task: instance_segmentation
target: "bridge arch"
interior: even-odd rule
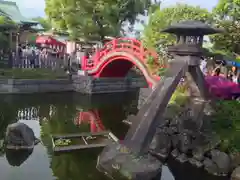
[[[146,65],[136,56],[128,52],[120,52],[116,51],[107,54],[99,59],[99,64],[98,62],[97,66],[90,70],[88,70],[88,74],[92,74],[95,77],[124,77],[133,66],[135,66],[140,69],[149,85],[151,87],[155,86],[157,80],[150,72],[150,71]]]

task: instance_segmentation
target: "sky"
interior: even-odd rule
[[[194,5],[198,5],[204,8],[206,8],[210,10],[217,4],[218,0],[203,0],[199,1],[195,0],[163,0],[163,1],[162,5],[165,6],[172,5],[176,3],[184,3]]]
[[[44,11],[45,5],[45,0],[6,0],[9,1],[13,1],[17,3],[18,7],[19,7],[22,14],[27,17],[32,17],[43,16],[45,15]]]
[[[29,17],[44,16],[45,0],[8,0],[11,1],[15,1],[18,5],[21,11],[24,16]],[[193,5],[198,5],[204,8],[206,8],[210,10],[217,4],[218,0],[203,0],[199,1],[193,0],[163,0],[163,6],[173,5],[174,4],[178,2],[187,3]]]

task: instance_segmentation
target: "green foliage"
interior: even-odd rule
[[[216,105],[216,112],[213,117],[213,123],[212,121],[213,126],[213,130],[219,135],[222,141],[221,148],[223,150],[229,152],[240,152],[240,132],[239,134],[240,128],[240,110],[239,112],[240,106],[240,102],[238,101],[229,101],[221,100],[223,101],[219,101]]]
[[[213,52],[211,53],[217,54],[228,57],[234,59],[234,57],[233,53],[230,52],[230,51],[215,49],[217,50],[214,49],[210,51]]]
[[[168,104],[168,107],[172,115],[174,116],[178,114],[183,110],[182,107],[188,102],[189,98],[187,91],[185,87],[185,85],[181,84],[179,84],[172,96]]]
[[[157,75],[161,77],[163,77],[164,76],[167,69],[168,68],[158,68],[158,70]]]
[[[170,100],[169,104],[174,104],[180,106],[186,103],[186,102],[188,98],[187,90],[185,84],[179,84],[172,96]]]
[[[237,56],[235,60],[235,61],[240,63],[240,56]]]
[[[239,8],[240,10],[240,1],[238,0],[219,0],[217,5],[213,11],[214,15],[214,17],[217,26],[224,29],[226,31],[222,34],[218,34],[211,36],[211,40],[213,43],[215,48],[233,52],[236,53],[240,53],[240,45],[239,47],[240,41],[240,35],[239,37],[240,29],[239,22],[240,13]]]
[[[15,24],[12,20],[5,16],[0,16],[0,24],[3,25],[15,25]]]
[[[165,47],[174,43],[176,38],[172,35],[165,33],[161,33],[161,29],[162,30],[167,27],[173,23],[178,22],[184,20],[198,20],[211,21],[212,17],[210,11],[209,13],[207,9],[200,8],[199,6],[192,6],[185,4],[179,4],[181,3],[165,8],[161,9],[157,9],[149,18],[149,22],[147,26],[145,27],[143,40],[145,43],[147,47],[152,47],[157,48],[161,43],[161,46]]]
[[[155,58],[152,56],[148,56],[147,59],[147,64],[151,66],[152,64],[153,66],[155,62]]]
[[[238,59],[238,57],[236,57],[236,55],[230,51],[217,49],[211,48],[213,49],[209,49],[209,54],[212,55],[217,56],[221,56],[225,58],[223,59],[231,60],[235,61],[240,62]]]
[[[119,36],[121,33],[123,24],[126,22],[130,22],[130,24],[134,24],[135,21],[138,14],[144,14],[144,12],[151,4],[150,0],[129,1],[129,0],[88,0],[89,1],[81,0],[46,0],[46,6],[45,11],[52,24],[54,28],[66,31],[70,33],[73,38],[96,39],[101,39],[105,36]]]
[[[69,139],[59,139],[55,141],[55,145],[58,146],[66,146],[70,144],[71,142],[71,140]]]
[[[15,24],[12,20],[5,16],[0,16],[0,26],[3,26],[1,27],[0,28],[0,48],[2,49],[6,48],[5,49],[9,48],[10,43],[9,45],[10,40],[9,42],[9,37],[7,33],[5,32],[10,30],[7,29],[11,29],[15,28]]]

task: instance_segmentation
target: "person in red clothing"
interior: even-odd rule
[[[221,72],[221,71],[220,67],[216,67],[218,68],[215,68],[212,74],[212,76],[219,76]]]

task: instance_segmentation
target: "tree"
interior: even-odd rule
[[[9,29],[16,29],[17,27],[13,21],[8,17],[4,16],[0,16],[0,27],[1,25],[0,30],[0,48],[3,49],[8,49],[10,45],[9,34]]]
[[[46,0],[46,7],[45,11],[47,15],[53,24],[54,28],[63,30],[68,31],[73,38],[81,37],[87,39],[102,39],[106,36],[118,36],[121,34],[122,28],[125,22],[130,22],[130,24],[134,24],[135,21],[138,14],[144,14],[145,12],[151,4],[151,0],[109,0],[111,1],[103,0],[52,0]]]
[[[162,30],[172,24],[183,20],[200,20],[207,21],[211,20],[211,13],[206,9],[201,8],[198,6],[191,6],[186,4],[182,4],[180,3],[173,6],[162,9],[157,9],[150,15],[149,22],[146,26],[143,35],[143,40],[147,47],[158,48],[160,44],[163,48],[174,43],[175,39],[176,38],[172,35],[164,33],[161,33],[161,29]]]
[[[151,11],[149,19],[149,23],[146,25],[144,30],[142,39],[144,43],[147,48],[155,49],[158,52],[159,56],[159,60],[161,65],[167,65],[170,58],[167,52],[166,53],[166,48],[174,43],[176,38],[172,35],[171,34],[163,33],[161,31],[172,24],[183,20],[196,20],[211,21],[212,17],[210,11],[209,13],[207,9],[203,9],[198,6],[192,6],[185,4],[178,3],[176,5],[161,9],[159,8],[153,8]],[[166,70],[157,66],[152,69],[158,69],[158,75],[162,75],[165,71]],[[152,63],[153,62],[151,58],[149,58],[148,60],[148,64],[151,68],[153,66]]]
[[[5,16],[0,16],[0,24],[3,25],[14,25],[15,23],[9,18]]]
[[[214,18],[218,27],[222,28],[226,31],[224,33],[211,36],[211,40],[213,43],[215,49],[223,50],[225,51],[239,54],[240,52],[240,35],[239,37],[240,31],[240,10],[239,12],[240,6],[240,1],[238,0],[219,0],[218,5],[214,8],[213,12],[214,14]]]
[[[40,17],[36,17],[31,20],[33,20],[38,22],[44,29],[45,31],[46,29],[46,31],[51,29],[52,28],[51,24],[48,19]]]

